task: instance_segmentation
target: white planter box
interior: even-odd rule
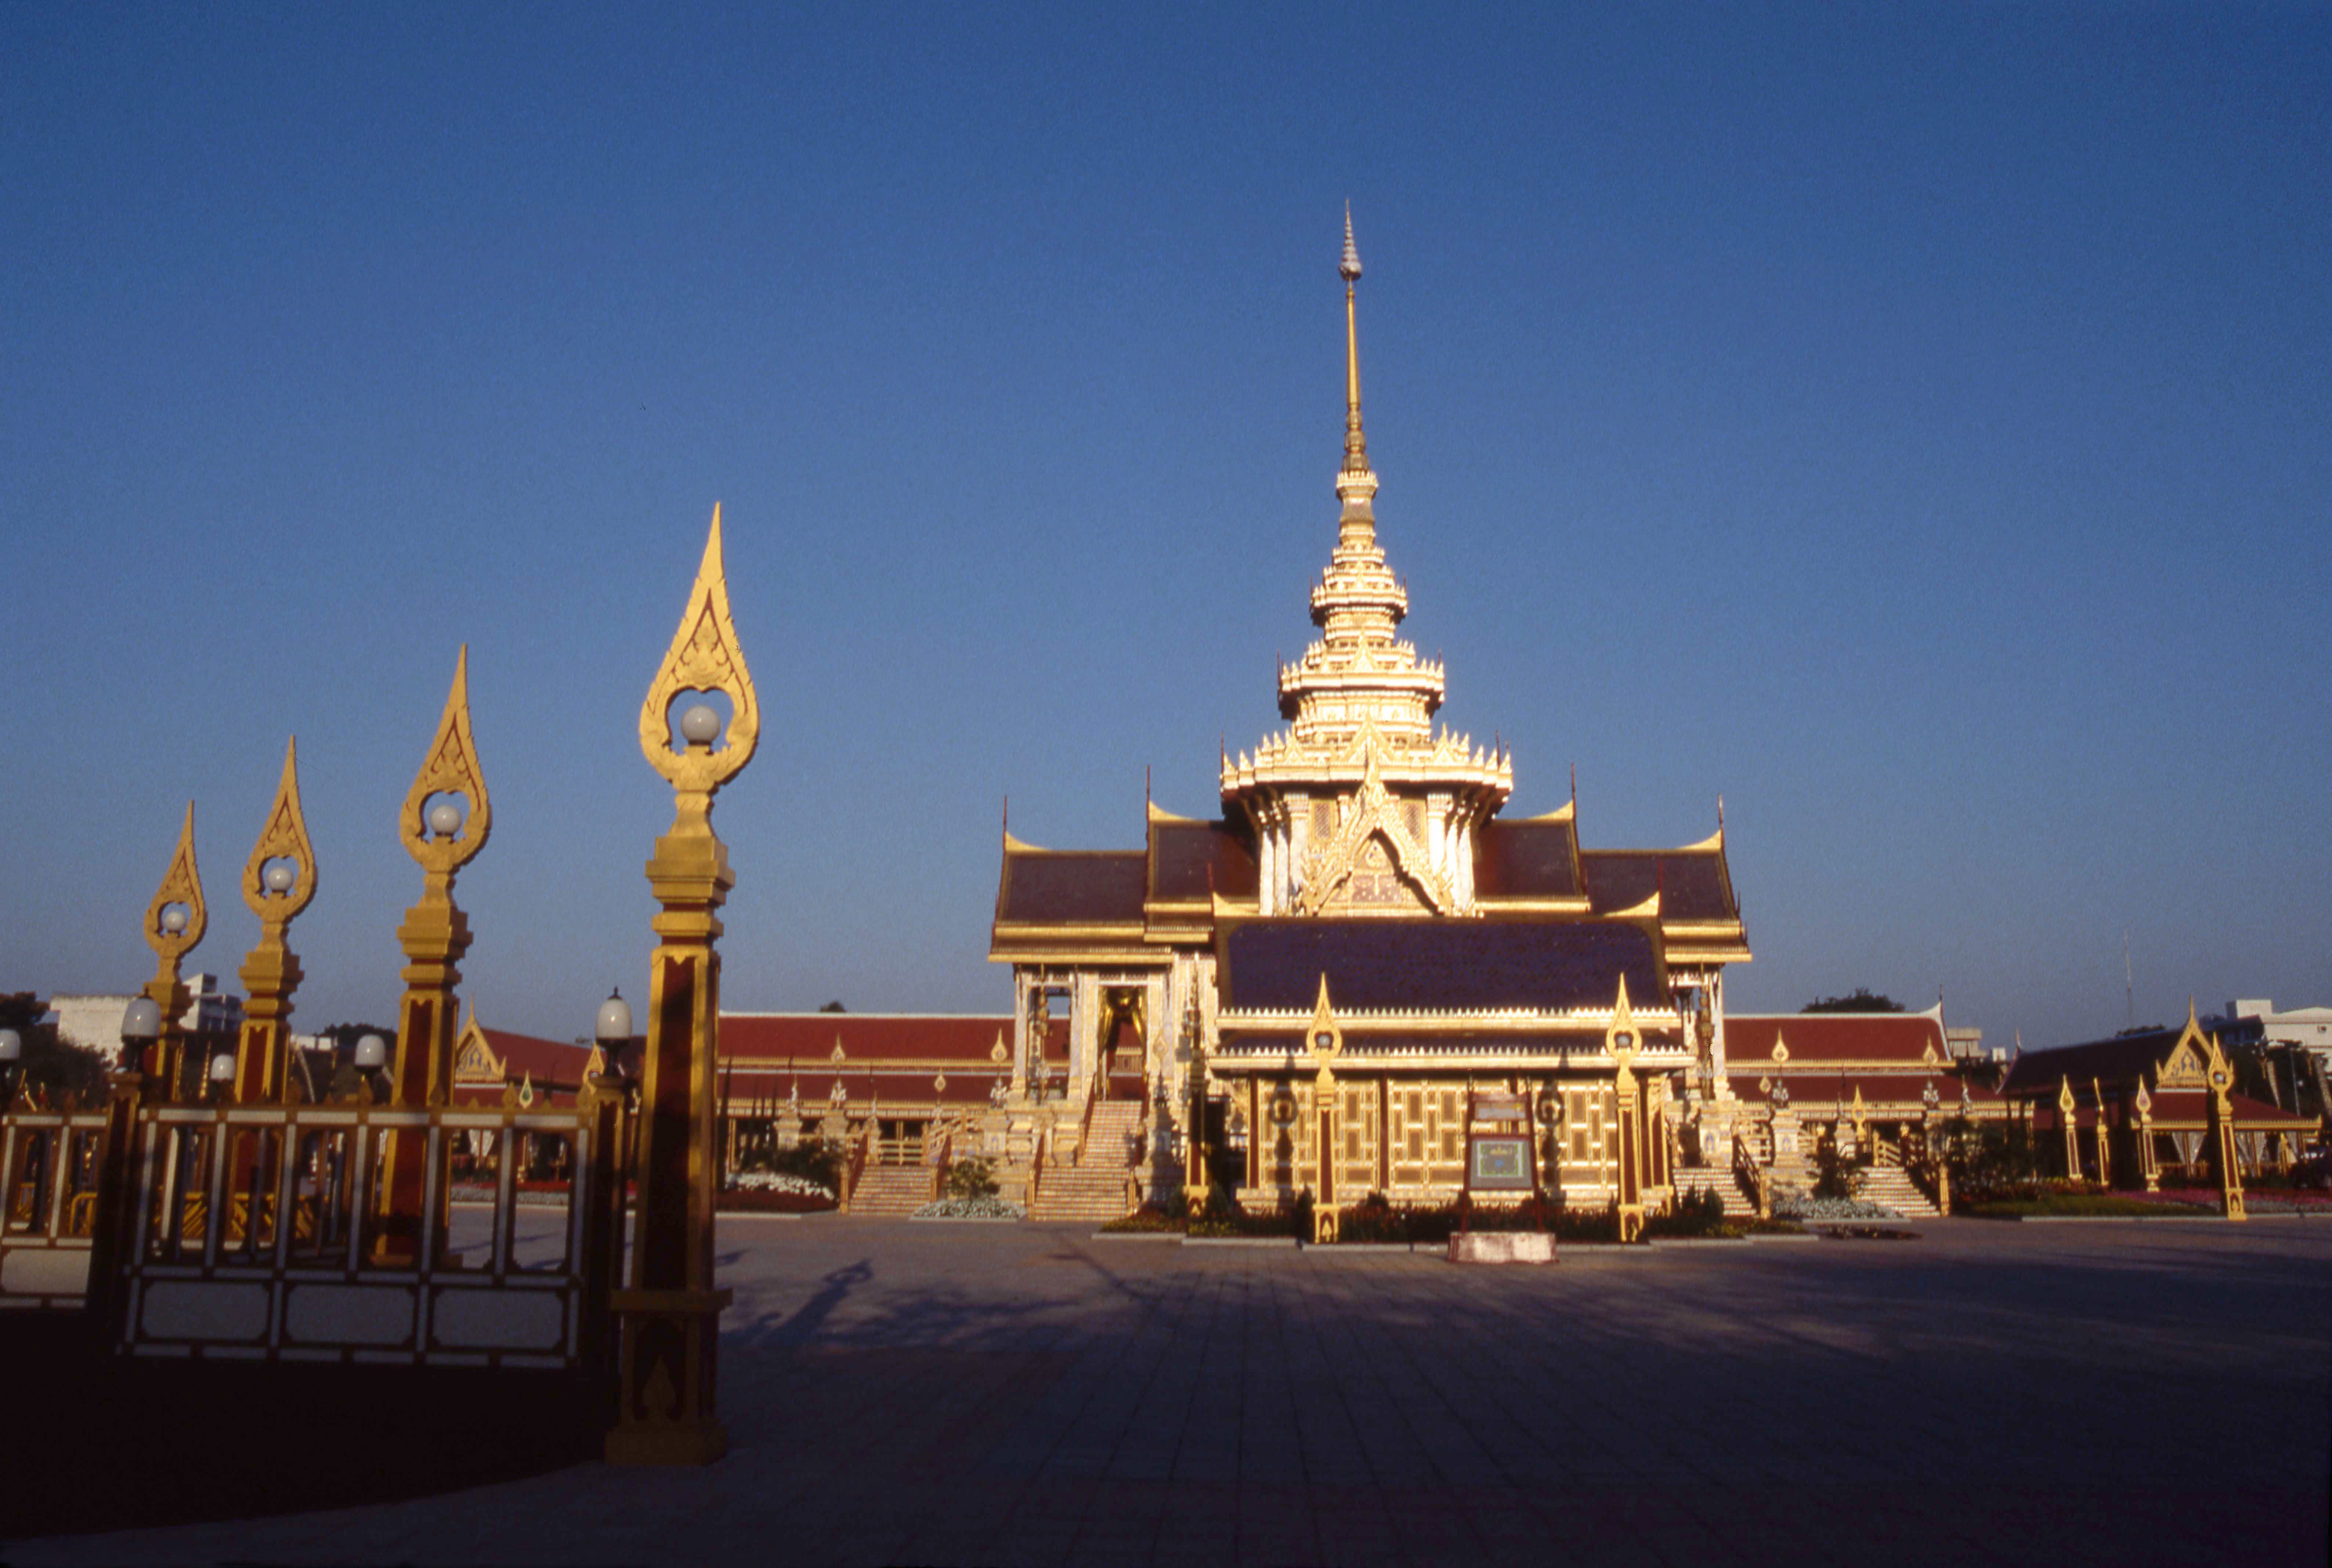
[[[1474,1232],[1451,1238],[1448,1259],[1454,1263],[1517,1263],[1547,1264],[1555,1261],[1554,1237],[1547,1232]]]

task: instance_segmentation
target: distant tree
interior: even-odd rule
[[[1859,987],[1853,991],[1840,996],[1820,998],[1801,1009],[1802,1014],[1840,1013],[1901,1013],[1907,1010],[1902,1005],[1887,996],[1870,991],[1868,988]]]
[[[24,1080],[52,1098],[60,1092],[70,1093],[86,1105],[102,1102],[106,1093],[107,1059],[100,1052],[58,1039],[54,1026],[42,1021],[48,1009],[47,1003],[33,993],[0,993],[0,1028],[14,1028],[23,1039],[21,1064]]]
[[[820,1013],[832,1014],[843,1014],[846,1012],[846,1007],[839,999],[828,1001],[817,1009]]]

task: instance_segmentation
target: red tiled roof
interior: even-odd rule
[[[2022,1053],[2012,1063],[2003,1085],[2006,1092],[2021,1097],[2057,1091],[2062,1079],[2070,1078],[2078,1088],[2092,1076],[2108,1085],[2125,1085],[2143,1076],[2154,1078],[2183,1037],[2183,1028],[2155,1030]]]
[[[716,1089],[737,1114],[750,1114],[753,1106],[782,1104],[798,1089],[804,1114],[814,1114],[827,1104],[833,1084],[839,1079],[851,1105],[863,1113],[869,1102],[911,1104],[987,1105],[999,1077],[1008,1079],[1008,1069],[991,1064],[936,1073],[925,1068],[859,1069],[846,1065],[838,1071],[829,1064],[803,1062],[796,1072],[760,1064],[723,1071]]]
[[[790,1059],[806,1072],[828,1067],[837,1041],[844,1053],[846,1068],[887,1062],[941,1062],[981,1069],[1007,1065],[993,1063],[991,1054],[1000,1041],[1008,1050],[1014,1021],[1009,1015],[894,1015],[826,1013],[781,1014],[723,1013],[720,1023],[722,1057],[741,1066],[748,1062],[782,1065]]]
[[[513,1084],[529,1076],[538,1090],[579,1087],[589,1055],[588,1047],[483,1027],[480,1031],[496,1056],[503,1062],[507,1079]]]
[[[1777,1038],[1785,1044],[1792,1067],[1825,1061],[1902,1063],[1904,1071],[1925,1071],[1924,1053],[1931,1047],[1938,1068],[1951,1062],[1939,1015],[1929,1012],[1896,1014],[1857,1014],[1726,1015],[1726,1063],[1733,1075],[1772,1070],[1772,1052]]]

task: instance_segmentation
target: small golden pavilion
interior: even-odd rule
[[[1534,818],[1501,817],[1515,785],[1511,756],[1437,726],[1446,673],[1398,634],[1410,606],[1380,540],[1362,421],[1354,296],[1361,270],[1348,216],[1340,266],[1346,300],[1346,414],[1335,543],[1309,603],[1318,638],[1278,675],[1281,730],[1221,764],[1219,815],[1188,818],[1149,806],[1144,845],[1122,851],[1054,851],[1005,836],[989,957],[1014,972],[1009,1097],[1022,1155],[1039,1129],[1074,1145],[1090,1104],[1140,1095],[1145,1191],[1212,1176],[1266,1206],[1303,1190],[1338,1204],[1380,1190],[1398,1201],[1447,1198],[1467,1184],[1468,1119],[1486,1098],[1534,1122],[1535,1185],[1575,1203],[1659,1206],[1671,1191],[1672,1142],[1657,1134],[1725,1101],[1724,969],[1750,959],[1722,835],[1667,850],[1585,850],[1578,841],[1577,801]],[[1712,1155],[1730,1158],[1730,1117],[1706,1120]],[[1048,1058],[1066,1019],[1066,1060]]]

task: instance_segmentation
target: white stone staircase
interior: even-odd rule
[[[920,1163],[913,1165],[874,1165],[865,1170],[852,1196],[851,1214],[861,1217],[906,1217],[932,1199],[933,1173],[930,1167]]]
[[[1133,1142],[1141,1128],[1142,1102],[1129,1099],[1095,1102],[1074,1162],[1047,1163],[1039,1175],[1031,1220],[1097,1223],[1123,1217],[1128,1210],[1126,1189]]]
[[[1866,1171],[1859,1196],[1864,1200],[1886,1206],[1908,1219],[1931,1219],[1940,1217],[1935,1203],[1921,1191],[1907,1171],[1897,1165],[1878,1162]]]

